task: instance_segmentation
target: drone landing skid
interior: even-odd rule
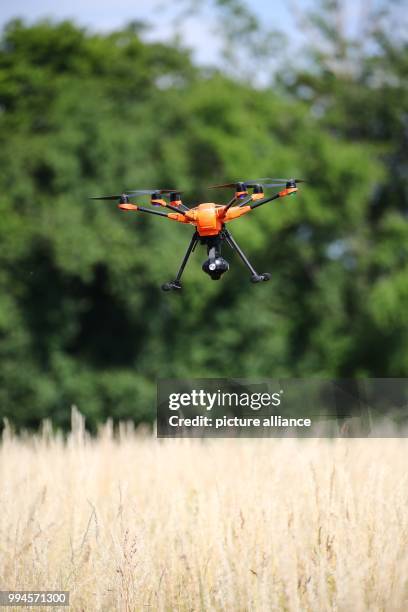
[[[269,273],[264,273],[260,275],[253,275],[251,278],[251,282],[256,283],[261,282],[265,282],[271,279],[271,274]]]
[[[179,281],[173,280],[175,281],[171,281],[162,285],[162,289],[163,291],[180,290],[182,289],[182,285],[180,281]]]
[[[224,228],[222,232],[217,236],[205,237],[200,237],[197,231],[194,233],[175,279],[162,285],[162,291],[180,291],[182,288],[181,277],[190,256],[199,241],[207,246],[207,250],[208,258],[202,266],[203,271],[207,273],[213,280],[219,280],[222,274],[229,270],[229,264],[221,255],[221,246],[223,239],[229,245],[232,250],[236,251],[239,256],[251,273],[251,282],[256,283],[268,281],[272,276],[268,273],[258,274],[228,230]]]

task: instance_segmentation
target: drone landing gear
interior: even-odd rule
[[[219,280],[222,275],[229,270],[229,264],[221,255],[221,244],[224,239],[232,250],[236,251],[243,262],[251,272],[251,282],[256,283],[268,281],[272,276],[268,273],[258,274],[228,230],[224,228],[219,236],[202,237],[196,232],[194,233],[175,279],[162,285],[162,291],[180,291],[182,288],[181,277],[190,256],[199,241],[207,246],[208,258],[202,266],[203,271],[209,275],[212,280]]]
[[[269,273],[263,273],[260,275],[255,275],[251,276],[251,282],[256,283],[261,282],[265,282],[271,279],[271,274]]]
[[[161,287],[163,291],[170,291],[174,290],[179,291],[182,289],[181,277],[183,272],[191,253],[193,252],[198,241],[199,240],[197,231],[193,235],[186,253],[184,257],[179,270],[175,279],[174,280],[164,284]]]
[[[180,281],[174,281],[176,280],[165,283],[161,287],[163,291],[180,290],[182,289],[182,286]]]
[[[228,230],[224,228],[224,236],[227,243],[234,251],[236,251],[241,259],[251,272],[251,282],[256,283],[269,281],[271,277],[271,273],[266,273],[258,274],[255,269],[232,236]]]

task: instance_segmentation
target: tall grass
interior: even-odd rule
[[[275,440],[160,440],[123,426],[116,437],[108,424],[94,440],[85,433],[80,416],[75,416],[73,430],[67,440],[51,434],[47,426],[39,436],[16,437],[6,428],[0,450],[0,589],[62,589],[71,591],[71,610],[100,611],[130,610],[323,611],[408,611],[408,504],[407,441],[403,439]]]

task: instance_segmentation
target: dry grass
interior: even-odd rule
[[[407,440],[208,440],[159,440],[124,429],[116,440],[108,426],[92,441],[84,433],[78,416],[74,430],[65,445],[61,438],[48,435],[23,439],[6,432],[0,450],[0,589],[70,589],[72,610],[99,611],[146,610],[307,611],[406,611],[408,607],[408,511]]]

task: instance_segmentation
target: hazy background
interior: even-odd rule
[[[3,31],[0,47],[0,412],[19,426],[36,426],[43,417],[51,417],[57,425],[67,426],[72,403],[87,416],[89,427],[108,417],[153,420],[157,377],[408,376],[408,193],[407,189],[408,87],[407,9],[405,3],[320,0],[284,2],[217,0],[206,2],[87,2],[14,2],[0,8]],[[299,195],[266,205],[230,228],[258,270],[272,272],[271,282],[252,286],[246,270],[234,255],[225,252],[232,269],[218,284],[200,271],[205,249],[197,249],[186,272],[182,294],[162,294],[160,284],[174,277],[191,235],[191,229],[159,218],[119,212],[113,203],[88,201],[88,196],[131,189],[167,186],[184,189],[187,203],[210,198],[206,188],[211,183],[262,176],[300,176],[309,180]],[[213,193],[218,202],[230,194]]]

